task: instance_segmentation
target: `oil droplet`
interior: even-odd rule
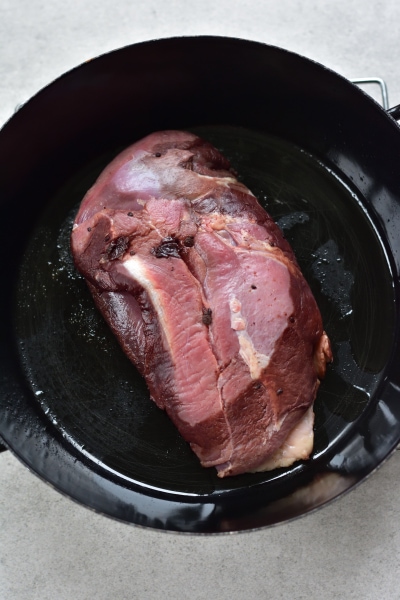
[[[306,212],[300,211],[296,211],[284,216],[277,220],[278,225],[282,231],[288,231],[293,227],[298,224],[303,224],[309,221],[310,217]]]
[[[321,285],[321,291],[339,308],[342,317],[348,316],[352,313],[351,292],[354,281],[354,277],[350,271],[345,270],[342,259],[339,255],[339,249],[335,241],[329,240],[314,253],[315,260],[312,265],[314,275]]]

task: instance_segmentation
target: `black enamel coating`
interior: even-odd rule
[[[396,122],[354,85],[316,63],[277,48],[241,40],[205,37],[163,40],[127,47],[76,68],[43,90],[16,114],[0,132],[0,187],[3,222],[0,362],[1,370],[0,433],[8,447],[33,471],[72,498],[117,519],[154,528],[187,532],[229,532],[261,527],[299,516],[333,499],[365,478],[392,452],[400,440],[399,317],[400,226],[399,175],[400,134]],[[85,191],[117,151],[151,131],[168,128],[193,130],[210,140],[228,156],[241,177],[277,221],[289,239],[320,306],[336,359],[321,387],[316,405],[315,448],[311,461],[273,472],[218,480],[213,470],[202,469],[163,413],[150,402],[145,385],[123,354],[95,309],[85,285],[73,268],[68,243],[71,220]]]

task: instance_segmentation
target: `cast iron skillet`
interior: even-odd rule
[[[294,518],[328,502],[364,479],[394,450],[400,439],[399,315],[400,266],[400,131],[394,119],[351,83],[314,62],[278,48],[236,39],[200,37],[153,41],[124,48],[84,64],[54,82],[21,108],[0,132],[0,185],[2,222],[1,299],[1,372],[0,433],[6,445],[33,471],[62,492],[85,505],[120,520],[157,529],[200,533],[229,532],[257,528]],[[267,474],[248,475],[219,480],[213,470],[202,469],[165,415],[150,402],[146,387],[95,310],[84,281],[75,273],[69,250],[69,228],[81,198],[104,166],[120,149],[152,131],[169,128],[195,130],[219,147],[284,231],[317,298],[336,358],[322,385],[316,402],[315,447],[311,460]]]

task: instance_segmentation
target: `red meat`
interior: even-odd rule
[[[75,264],[86,279],[95,301],[128,356],[146,379],[152,398],[160,408],[165,410],[205,467],[216,467],[220,477],[289,464],[310,455],[312,447],[312,407],[320,381],[332,357],[328,338],[323,329],[320,312],[289,245],[277,226],[248,189],[236,179],[227,160],[210,144],[189,133],[168,131],[153,134],[126,149],[104,171],[83,200],[74,224],[71,240]]]

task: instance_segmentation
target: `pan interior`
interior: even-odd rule
[[[232,492],[252,485],[271,484],[300,470],[312,469],[313,463],[333,456],[337,446],[359,421],[371,402],[382,379],[393,339],[394,302],[390,270],[383,244],[364,198],[360,197],[355,186],[299,148],[277,138],[245,129],[222,126],[210,126],[191,129],[212,142],[230,159],[240,178],[253,192],[282,229],[293,248],[322,313],[325,328],[332,341],[334,362],[320,388],[315,405],[315,445],[312,459],[287,469],[220,480],[213,469],[203,469],[164,413],[150,401],[145,383],[125,356],[94,305],[84,280],[74,269],[69,246],[71,225],[82,197],[104,167],[121,148],[114,148],[79,169],[61,185],[36,224],[24,254],[18,282],[15,321],[18,345],[25,378],[32,391],[32,400],[46,416],[50,427],[82,458],[97,469],[130,485],[176,494],[203,495]]]

